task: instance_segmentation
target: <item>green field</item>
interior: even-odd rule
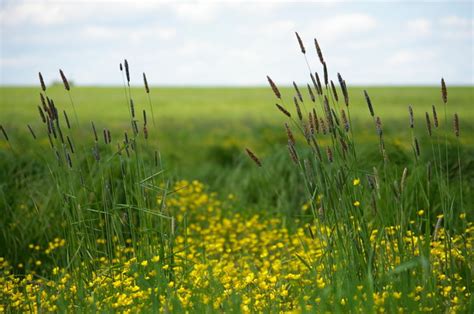
[[[301,159],[307,158],[319,164],[311,149],[298,147],[299,167],[293,165],[286,148],[288,140],[284,125],[288,120],[275,106],[276,99],[270,88],[152,88],[150,94],[155,120],[151,116],[150,104],[143,88],[135,87],[130,90],[140,128],[135,156],[118,160],[116,145],[122,145],[125,131],[131,136],[129,102],[126,89],[117,87],[73,87],[70,92],[78,118],[77,124],[69,95],[61,85],[47,88],[47,96],[54,99],[64,131],[62,112],[66,110],[73,127],[69,132],[82,156],[74,159],[72,171],[64,163],[58,166],[37,108],[41,104],[38,87],[0,87],[0,123],[8,134],[10,141],[0,140],[0,205],[4,212],[0,225],[0,255],[12,265],[2,268],[22,276],[31,271],[40,278],[58,283],[64,277],[50,276],[52,267],[59,267],[68,276],[66,292],[59,301],[48,299],[44,310],[66,310],[78,306],[80,310],[101,311],[136,309],[137,304],[114,299],[109,303],[93,303],[101,298],[113,298],[116,291],[105,288],[122,262],[110,242],[123,250],[131,245],[135,251],[124,260],[138,265],[125,267],[128,279],[143,292],[150,281],[140,267],[157,272],[150,287],[159,287],[160,293],[145,292],[135,298],[143,298],[145,311],[272,311],[317,308],[342,312],[353,310],[365,312],[383,308],[391,312],[403,303],[407,310],[467,311],[472,304],[472,228],[474,172],[474,89],[470,87],[448,87],[447,121],[439,87],[355,87],[349,89],[352,134],[342,136],[350,142],[349,157],[337,149],[332,136],[317,134],[325,157],[315,177],[306,175]],[[362,90],[368,90],[376,115],[381,118],[388,161],[381,158],[378,136]],[[45,248],[57,237],[66,239],[67,247],[56,255],[33,253],[35,245]],[[440,126],[428,135],[425,112],[432,116],[432,104],[437,107]],[[444,215],[442,240],[435,242],[441,253],[429,249],[440,215]],[[145,187],[144,182],[158,171],[152,166],[154,151],[159,151],[162,159],[157,182]],[[149,216],[152,211],[177,220],[171,231]],[[295,116],[292,88],[282,88],[283,104]],[[14,305],[14,295],[5,292],[0,297],[8,312],[27,308]],[[102,159],[95,164],[92,150],[95,146],[91,122],[96,126]],[[281,276],[264,261],[270,250],[282,264]],[[212,246],[195,248],[186,238],[190,238],[209,243],[224,241],[220,250]],[[137,204],[136,223],[124,223],[133,213],[123,211],[124,204]],[[247,146],[261,158],[264,167],[258,169],[245,153]],[[236,264],[243,277],[228,270],[223,278],[215,267]],[[141,110],[147,110],[149,139],[143,139]],[[369,177],[380,176],[380,191],[371,193]],[[170,209],[157,211],[163,196],[170,191]],[[83,286],[101,275],[107,284],[98,284],[97,290]],[[459,114],[460,137],[453,133],[453,113]],[[413,135],[419,140],[421,154],[416,159],[412,147]],[[408,230],[416,235],[419,245],[404,243]],[[335,163],[327,163],[324,148],[333,147]],[[112,145],[103,144],[103,128],[111,130]],[[415,129],[409,127],[408,104],[414,109]],[[292,124],[298,145],[305,146],[304,135],[298,134],[296,124]],[[316,240],[309,241],[306,222],[315,228]],[[313,106],[304,89],[304,112]],[[231,235],[235,228],[241,232],[236,237],[243,242],[234,242]],[[55,285],[47,293],[52,294],[65,290]],[[337,113],[345,104],[330,102]],[[448,280],[437,278],[433,271],[441,271]],[[27,124],[32,127],[38,139],[32,139]],[[401,179],[404,167],[408,169],[408,180]],[[158,262],[157,251],[161,265],[151,269],[149,263]],[[442,254],[456,250],[448,261]],[[197,180],[203,183],[183,183],[179,180]],[[315,106],[319,113],[323,112],[319,99]],[[79,267],[85,267],[88,274],[82,277]],[[149,199],[147,189],[153,190],[154,200]],[[79,174],[86,174],[85,184],[78,178]],[[124,288],[124,296],[126,300],[132,293]],[[80,214],[86,207],[95,213]],[[318,280],[317,288],[311,287],[311,280]],[[207,266],[212,274],[202,275]],[[45,271],[36,263],[42,259]],[[128,167],[128,176],[119,167]],[[257,300],[261,306],[249,307]],[[231,282],[232,275],[241,281]],[[324,254],[321,249],[337,253]]]

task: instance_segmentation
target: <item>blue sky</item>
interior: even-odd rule
[[[79,85],[115,85],[123,82],[117,65],[125,58],[130,62],[133,83],[141,85],[141,73],[145,71],[152,85],[265,85],[267,74],[280,84],[290,84],[293,80],[306,83],[308,74],[306,64],[297,44],[294,33],[298,31],[305,42],[308,59],[313,70],[322,71],[315,52],[313,38],[318,38],[332,78],[340,71],[349,84],[404,84],[438,84],[442,75],[451,84],[474,84],[473,47],[473,5],[471,1],[444,1],[440,2],[412,1],[385,2],[381,1],[355,1],[291,2],[287,1],[257,2],[228,1],[172,2],[160,1],[50,0],[10,1],[0,0],[1,47],[0,62],[0,84],[37,84],[37,72],[41,71],[48,83],[59,78],[58,69],[62,68],[70,79]]]

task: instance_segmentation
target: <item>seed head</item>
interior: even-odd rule
[[[409,122],[410,128],[414,129],[414,117],[413,110],[411,105],[408,106],[409,116]]]
[[[434,125],[437,129],[439,125],[438,118],[436,108],[433,104],[432,106],[433,118]]]
[[[268,75],[267,78],[267,79],[274,93],[277,98],[281,99],[281,95],[279,90],[278,89],[276,85],[273,81]]]
[[[299,160],[298,155],[294,146],[289,140],[288,142],[288,146],[289,154],[292,160],[295,164],[298,164]]]
[[[324,76],[325,87],[326,86],[328,86],[328,72],[327,67],[325,61],[323,64]]]
[[[430,118],[428,112],[425,112],[426,122],[428,132],[431,137],[432,135],[431,123]]]
[[[308,83],[307,85],[308,91],[312,102],[315,102],[315,97],[312,90],[310,85]]]
[[[290,141],[292,145],[295,145],[295,139],[291,130],[287,123],[285,123],[285,127],[289,143]]]
[[[41,87],[43,91],[46,91],[46,86],[42,75],[41,72],[38,72],[40,83]]]
[[[276,106],[280,111],[288,117],[291,118],[291,114],[283,107],[277,103]]]
[[[315,75],[318,88],[318,94],[321,95],[322,95],[322,86],[319,76],[317,72],[315,72]]]
[[[262,164],[258,157],[248,148],[245,149],[249,157],[255,162],[258,167],[262,167]]]
[[[318,42],[316,38],[315,37],[314,41],[316,49],[317,54],[322,65],[323,64],[325,63],[324,60],[321,49]]]
[[[300,48],[302,53],[305,54],[306,52],[305,48],[301,39],[298,33],[296,31],[295,34],[297,38]]]
[[[143,73],[143,77],[146,94],[147,93],[149,94],[150,92],[147,80],[146,75],[147,74]]]
[[[454,125],[454,132],[457,138],[458,137],[459,137],[460,132],[459,121],[458,115],[456,112],[454,115],[453,127]]]
[[[300,121],[302,121],[303,118],[300,106],[299,105],[298,101],[296,97],[294,97],[294,101],[298,116]]]
[[[62,70],[61,69],[59,70],[61,78],[63,82],[65,88],[68,92],[70,90],[70,86],[68,81]]]
[[[303,99],[298,87],[294,81],[293,80],[293,85],[297,94],[298,98],[302,103],[303,101]]]
[[[372,104],[369,96],[366,90],[364,90],[364,93],[366,100],[369,110],[370,113],[373,118],[374,116],[374,112]]]
[[[441,80],[441,89],[442,99],[445,105],[446,103],[447,105],[447,90],[446,85],[443,77]]]
[[[338,95],[334,84],[332,80],[330,82],[333,94],[336,101],[337,103],[338,101]]]
[[[128,85],[130,85],[130,78],[129,67],[128,62],[125,58],[124,62],[126,77]]]

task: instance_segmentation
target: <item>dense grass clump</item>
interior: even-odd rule
[[[304,312],[366,312],[383,311],[472,312],[473,226],[472,222],[473,150],[470,106],[471,88],[448,88],[443,80],[440,88],[350,89],[341,75],[332,77],[318,41],[314,46],[323,72],[312,72],[302,37],[296,37],[309,69],[309,84],[282,89],[268,76],[271,89],[267,93],[259,89],[152,89],[143,72],[144,89],[131,88],[131,68],[126,59],[120,67],[124,82],[122,91],[73,87],[60,69],[64,89],[47,87],[40,72],[40,89],[2,89],[2,95],[16,106],[3,107],[0,149],[1,182],[0,199],[3,210],[0,238],[0,312],[30,311],[259,312],[299,311]],[[180,180],[184,177],[197,178],[205,182]],[[196,101],[201,94],[206,101]]]

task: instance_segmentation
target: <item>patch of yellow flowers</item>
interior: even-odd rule
[[[115,236],[112,240],[116,256],[105,256],[89,262],[83,261],[84,270],[54,267],[38,275],[42,263],[33,262],[29,268],[10,265],[5,259],[0,258],[0,312],[20,311],[33,312],[73,311],[168,312],[238,311],[243,312],[310,312],[352,309],[363,312],[368,303],[373,311],[383,312],[391,306],[405,312],[405,306],[420,311],[439,311],[462,312],[467,310],[472,288],[464,285],[466,274],[450,273],[446,271],[449,263],[471,263],[474,225],[466,222],[465,234],[449,238],[441,228],[437,241],[430,241],[430,274],[417,274],[415,269],[408,270],[412,276],[427,276],[433,274],[435,290],[417,284],[408,293],[397,290],[396,282],[389,281],[369,289],[361,282],[350,294],[342,295],[335,293],[337,266],[326,263],[338,253],[328,245],[332,230],[326,226],[305,225],[290,231],[281,218],[264,218],[257,215],[247,216],[229,209],[199,182],[179,181],[168,201],[168,211],[179,221],[170,256],[160,256],[158,246],[143,250],[153,254],[142,254],[139,243],[133,247],[130,239],[121,245]],[[371,230],[370,241],[378,255],[383,253],[385,264],[372,266],[387,271],[396,271],[401,262],[398,254],[400,239],[405,242],[415,256],[420,254],[418,247],[424,237],[410,232],[399,238],[399,227],[391,227],[381,231],[387,236],[380,238],[378,229]],[[62,239],[55,239],[43,250],[50,256],[68,244]],[[96,239],[97,246],[106,245],[106,239]],[[32,250],[40,251],[40,246],[32,245]],[[446,254],[448,242],[450,247],[448,258]],[[233,196],[227,199],[232,204]],[[437,299],[443,303],[430,301]],[[354,179],[354,185],[360,184]]]

